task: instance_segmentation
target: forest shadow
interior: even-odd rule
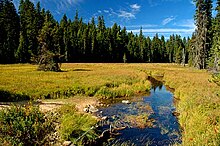
[[[8,91],[0,90],[0,102],[15,102],[19,101],[30,100],[30,97],[27,95],[23,94],[19,94],[13,93]]]
[[[72,70],[77,72],[78,71],[92,71],[92,70],[80,68],[76,68],[78,69],[76,69]]]

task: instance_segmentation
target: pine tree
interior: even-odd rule
[[[54,22],[49,12],[47,12],[47,13],[43,27],[41,30],[41,31],[38,38],[40,48],[40,52],[38,64],[39,64],[38,70],[49,71],[61,71],[60,67],[61,65],[60,63],[62,55],[61,57],[60,52],[59,39],[58,35],[60,34],[58,33],[59,27],[58,29],[58,24],[54,23]]]
[[[220,68],[219,69],[220,63],[220,0],[217,0],[217,6],[216,8],[217,14],[213,21],[213,29],[212,27],[213,31],[213,44],[211,50],[211,56],[209,60],[209,67],[213,69],[214,71],[218,71]]]
[[[193,45],[195,50],[195,57],[193,60],[193,66],[199,68],[197,69],[202,69],[206,68],[206,64],[209,56],[208,57],[211,44],[210,39],[210,33],[207,29],[211,28],[211,17],[212,5],[212,1],[210,0],[195,0],[196,4],[196,10],[195,19],[197,28],[195,34],[195,40]]]
[[[19,41],[19,32],[20,26],[19,21],[19,17],[17,13],[14,5],[12,2],[12,0],[1,0],[0,3],[0,63],[15,63],[15,53],[18,47]]]
[[[21,0],[19,9],[20,17],[21,30],[20,35],[20,39],[24,39],[19,41],[20,43],[16,54],[18,61],[23,63],[32,61],[31,60],[32,55],[33,56],[37,56],[38,54],[38,44],[37,37],[39,33],[38,30],[39,32],[38,28],[43,27],[39,24],[40,19],[37,14],[36,10],[33,3],[31,1],[27,0]],[[21,42],[24,41],[25,39],[25,42]],[[26,56],[23,56],[24,55]]]
[[[143,62],[144,60],[144,56],[145,52],[144,47],[144,38],[142,30],[142,27],[141,27],[139,35],[139,43],[140,57],[140,61]]]

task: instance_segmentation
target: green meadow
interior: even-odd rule
[[[220,145],[220,87],[212,81],[212,75],[205,70],[198,70],[173,64],[62,64],[62,72],[44,72],[35,70],[38,66],[26,64],[16,64],[14,65],[0,65],[0,101],[16,101],[22,99],[29,99],[33,100],[38,99],[52,99],[74,97],[75,95],[80,96],[88,96],[96,98],[114,98],[131,96],[143,94],[150,90],[151,85],[148,80],[148,76],[153,76],[164,75],[163,79],[166,85],[175,89],[174,94],[175,98],[180,99],[176,104],[177,110],[180,114],[179,121],[182,129],[183,139],[182,145]]]

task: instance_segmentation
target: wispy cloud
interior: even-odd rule
[[[141,25],[129,25],[125,27],[128,28],[142,28],[140,27],[145,28],[153,28],[158,26],[159,25],[151,24],[143,24]]]
[[[67,9],[77,6],[85,0],[29,0],[35,4],[39,1],[41,4],[41,6],[47,9],[48,5],[49,4],[54,7],[57,9],[53,11],[56,12],[54,13],[60,14],[64,12],[66,12]],[[20,2],[20,0],[13,0],[13,2],[15,5],[15,6],[17,10]]]
[[[176,26],[187,28],[190,28],[195,29],[196,27],[194,23],[194,20],[192,19],[186,19],[182,20],[173,24]]]
[[[142,29],[143,33],[168,33],[172,34],[181,33],[190,33],[194,32],[194,29],[189,29],[175,28],[160,28],[158,29]],[[132,30],[127,30],[129,31],[133,31],[131,32],[136,33],[140,32],[140,29],[134,29]]]
[[[189,0],[190,3],[195,6],[195,2],[193,0]]]
[[[129,6],[135,11],[139,11],[141,7],[141,6],[136,3],[137,4],[133,4]]]
[[[169,23],[174,20],[175,20],[175,17],[173,16],[169,16],[171,17],[166,18],[162,21],[162,25],[165,25]]]
[[[103,10],[98,10],[94,15],[93,13],[93,17],[97,15],[99,13],[103,13],[108,14],[108,16],[121,18],[123,20],[121,21],[127,20],[134,19],[136,18],[136,14],[140,11],[141,7],[139,4],[135,3],[136,4],[131,4],[119,9],[120,10],[115,10],[114,8],[114,10],[111,8]]]
[[[109,13],[109,10],[102,10],[106,13]]]
[[[125,18],[126,20],[135,19],[136,18],[136,14],[140,11],[141,6],[136,3],[134,4],[129,5],[129,7],[119,10],[118,13],[114,13],[118,15],[117,16],[121,18]]]
[[[118,16],[119,17],[120,17],[128,19],[135,18],[135,14],[134,13],[122,10],[120,10]]]

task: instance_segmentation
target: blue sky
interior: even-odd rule
[[[90,21],[92,17],[97,18],[97,16],[102,16],[103,14],[106,26],[111,27],[115,22],[121,26],[121,27],[125,26],[127,29],[127,31],[131,31],[137,34],[142,26],[144,35],[152,37],[157,33],[161,36],[163,34],[167,39],[171,33],[178,34],[183,37],[191,36],[191,35],[195,28],[194,22],[193,18],[195,10],[195,6],[192,0],[40,0],[41,6],[48,10],[49,9],[58,21],[62,18],[63,14],[67,14],[68,18],[73,19],[75,15],[77,9],[80,17],[82,17],[84,22]],[[17,8],[19,4],[19,0],[13,0]],[[30,0],[35,4],[39,0]]]

